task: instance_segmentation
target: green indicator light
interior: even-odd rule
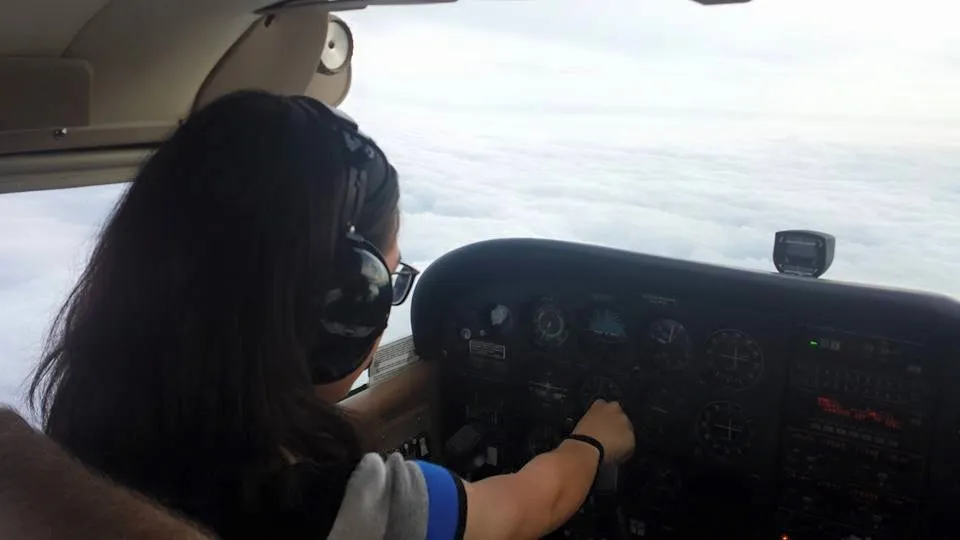
[[[819,347],[819,345],[818,341],[814,340],[810,340],[809,343],[810,346],[815,347]]]

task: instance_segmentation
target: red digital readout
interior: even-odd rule
[[[836,400],[828,397],[820,396],[817,399],[817,403],[821,411],[829,414],[843,417],[858,421],[867,422],[871,421],[882,425],[890,429],[901,431],[903,426],[903,422],[893,414],[886,411],[881,411],[869,408],[852,408],[846,407]]]

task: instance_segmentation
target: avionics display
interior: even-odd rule
[[[888,411],[875,409],[868,407],[847,407],[837,399],[825,396],[817,396],[816,403],[822,413],[873,426],[878,425],[894,431],[902,431],[904,427],[904,420],[900,415]]]
[[[780,508],[793,530],[804,531],[816,538],[829,538],[841,532],[870,538],[911,539],[910,531],[916,527],[926,466],[927,422],[932,384],[929,370],[922,362],[921,348],[916,343],[825,328],[807,328],[802,342],[796,343],[797,357],[791,369],[784,413],[787,430],[782,442]]]

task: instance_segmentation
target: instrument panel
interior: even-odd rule
[[[593,496],[556,537],[566,538],[910,539],[952,537],[960,521],[952,510],[960,500],[960,462],[951,458],[960,448],[960,406],[949,384],[960,379],[953,361],[960,349],[960,305],[949,298],[724,268],[575,244],[535,240],[498,240],[461,248],[433,264],[418,287],[412,311],[416,348],[423,358],[441,361],[441,439],[472,442],[445,446],[444,463],[469,479],[517,470],[534,455],[554,448],[595,398],[620,401],[636,428],[636,456],[619,468],[615,492]]]

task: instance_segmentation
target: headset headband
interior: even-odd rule
[[[348,172],[345,192],[345,200],[343,208],[344,213],[342,217],[347,234],[352,234],[363,205],[365,199],[367,179],[367,171],[350,166]]]
[[[353,233],[363,207],[368,201],[368,196],[374,199],[390,184],[396,181],[397,173],[377,144],[359,129],[357,122],[343,112],[315,99],[304,96],[293,96],[294,102],[309,114],[325,117],[330,128],[342,139],[341,152],[347,172],[342,219],[345,234]]]
[[[311,98],[297,96],[294,100],[311,114],[320,116],[325,125],[335,132],[335,142],[341,142],[340,151],[346,173],[346,183],[341,217],[344,235],[338,242],[333,281],[323,295],[323,313],[317,333],[317,340],[308,358],[313,383],[331,382],[347,376],[359,367],[385,328],[392,304],[393,286],[389,269],[378,249],[363,238],[355,229],[363,207],[369,204],[375,207],[381,198],[392,193],[391,183],[397,181],[396,172],[374,141],[359,131],[357,123],[341,112]]]
[[[383,153],[373,140],[362,132],[356,122],[342,111],[310,98],[300,97],[303,101],[313,108],[321,108],[332,117],[331,126],[343,140],[342,153],[347,169],[346,190],[342,217],[346,233],[353,233],[362,209],[367,200],[368,189],[371,181],[378,182],[372,189],[374,193],[391,182],[391,178],[396,178],[396,172]]]

